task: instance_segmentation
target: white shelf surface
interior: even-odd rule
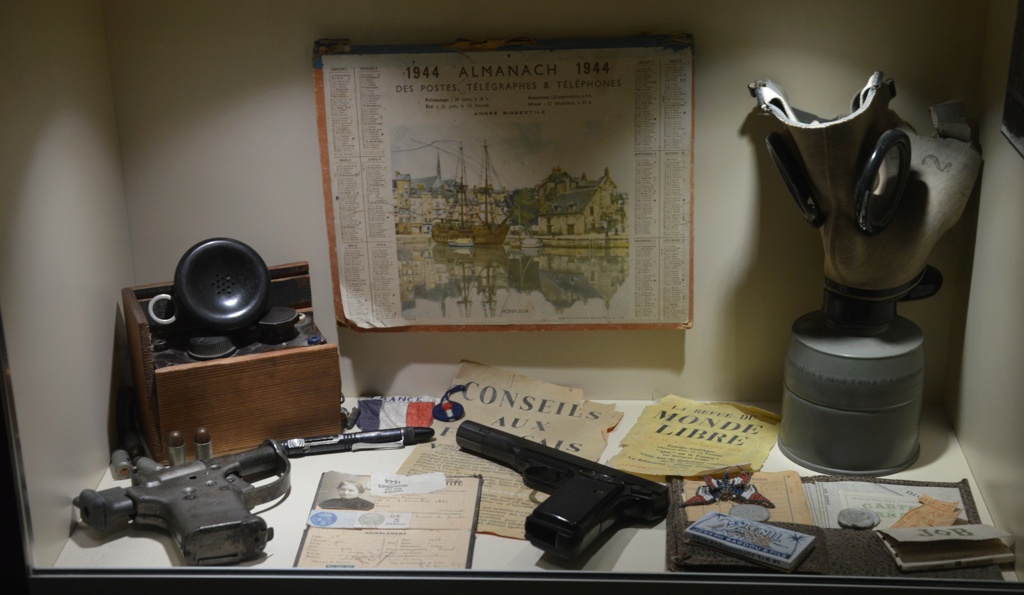
[[[577,570],[640,573],[665,573],[665,525],[664,521],[652,528],[621,528],[598,549],[586,557],[569,563],[545,555],[526,541],[478,534],[473,555],[472,570],[530,572],[550,570]],[[322,472],[333,471],[368,475],[375,471],[396,472],[408,454],[407,448],[398,450],[332,454],[292,459],[291,490],[283,499],[254,510],[274,529],[273,538],[267,544],[264,557],[240,565],[265,570],[293,568],[307,518]],[[101,534],[78,521],[55,564],[54,569],[144,569],[183,566],[184,562],[170,534],[156,527],[136,526],[126,521]],[[920,481],[954,482],[967,478],[983,524],[992,522],[962,451],[946,417],[939,407],[926,407],[922,416],[920,432],[921,454],[911,467],[887,478]],[[608,438],[608,446],[600,460],[602,464],[620,450],[619,444],[644,408],[651,403],[644,401],[599,401],[615,404],[624,417]],[[775,445],[764,466],[764,471],[795,470],[803,476],[821,475],[789,461]],[[129,480],[115,480],[107,472],[95,490],[131,485]],[[1016,574],[1009,570],[1004,572],[1005,580],[1016,581]],[[753,404],[768,409],[778,404]]]

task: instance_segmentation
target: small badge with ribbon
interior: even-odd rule
[[[468,388],[464,385],[455,385],[448,389],[437,404],[433,407],[432,414],[435,420],[446,422],[450,422],[460,420],[465,414],[464,407],[459,403],[451,401],[450,396],[455,393],[460,392],[465,393]]]

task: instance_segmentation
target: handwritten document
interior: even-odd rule
[[[513,372],[463,361],[452,384],[466,386],[466,392],[453,394],[450,398],[464,405],[467,419],[594,461],[603,453],[607,443],[607,432],[616,426],[623,414],[612,406],[585,401],[579,389],[550,384]],[[455,440],[458,424],[443,424],[433,442],[416,445],[398,472],[405,474],[427,473],[441,470],[458,475],[480,475],[485,479],[481,497],[478,531],[506,537],[525,539],[524,520],[548,495],[526,487],[519,472],[459,449]]]
[[[780,419],[777,415],[757,408],[725,403],[703,403],[668,394],[655,404],[645,408],[637,422],[622,441],[622,451],[610,460],[609,465],[624,471],[651,476],[678,476],[696,478],[711,474],[720,469],[747,465],[752,470],[760,469],[776,441]]]
[[[447,569],[470,568],[482,481],[478,476],[447,476],[443,490],[426,492],[415,487],[405,490],[395,487],[425,485],[414,481],[404,482],[397,476],[382,479],[328,472],[322,475],[317,498],[310,513],[295,565],[302,568],[392,568]],[[361,504],[346,507],[340,501],[371,500],[365,495],[373,490],[371,505]],[[349,485],[353,481],[363,483],[364,493]],[[322,496],[336,492],[331,499]]]
[[[481,494],[478,527],[479,532],[521,539],[525,539],[525,519],[547,495],[526,487],[520,475],[515,471],[472,454],[464,452],[454,443],[436,442],[415,447],[401,469],[401,473],[414,473],[424,470],[443,468],[454,470],[461,474],[473,473],[483,477],[484,487]]]

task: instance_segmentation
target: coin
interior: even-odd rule
[[[855,529],[872,529],[880,523],[880,518],[876,513],[870,510],[861,508],[848,508],[838,512],[838,522],[841,527]]]
[[[766,522],[770,517],[770,513],[768,509],[762,506],[753,504],[737,504],[730,509],[729,514],[743,519],[758,522]]]

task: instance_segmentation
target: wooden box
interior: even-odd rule
[[[194,457],[193,438],[197,427],[205,427],[211,435],[214,456],[254,448],[265,440],[340,433],[344,428],[338,347],[321,342],[313,320],[307,262],[272,267],[269,305],[295,308],[301,316],[302,339],[279,345],[257,345],[247,347],[228,357],[196,362],[174,347],[185,337],[202,331],[182,319],[165,326],[150,322],[147,302],[156,295],[174,292],[171,282],[122,289],[122,294],[134,384],[139,430],[153,459],[167,465],[167,436],[177,429],[184,438],[188,460]]]

